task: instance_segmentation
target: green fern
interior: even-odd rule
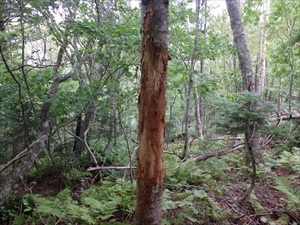
[[[279,164],[293,172],[298,173],[296,174],[300,175],[300,151],[298,150],[294,150],[298,148],[293,148],[292,152],[285,151],[284,150],[280,156]]]
[[[290,210],[294,211],[298,211],[298,209],[300,206],[300,190],[296,191],[294,189],[290,188],[291,182],[288,178],[282,177],[275,177],[275,180],[277,184],[275,187],[275,189],[279,190],[286,194],[287,198],[287,205]]]

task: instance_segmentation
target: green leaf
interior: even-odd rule
[[[195,223],[199,223],[199,221],[195,218],[191,216],[188,214],[184,213],[180,213],[178,216],[178,218],[184,218],[189,220]]]
[[[20,213],[16,218],[15,216],[13,223],[11,224],[16,225],[21,225],[25,224],[25,220],[24,213]]]
[[[166,200],[168,201],[163,201],[162,204],[162,209],[163,211],[171,209],[176,209],[177,207],[174,201],[170,200]]]
[[[193,192],[195,196],[202,200],[206,198],[207,198],[208,195],[207,194],[204,190],[194,190]]]

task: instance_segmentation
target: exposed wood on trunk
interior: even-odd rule
[[[139,144],[137,158],[138,162],[137,173],[137,202],[135,214],[135,221],[137,225],[146,225],[156,224],[158,225],[162,223],[162,204],[163,182],[164,169],[163,166],[163,158],[165,127],[165,111],[166,101],[165,96],[166,86],[166,77],[168,61],[170,58],[168,54],[168,1],[160,0],[156,0],[150,1],[142,0],[142,42],[141,51],[142,55],[141,66],[141,70],[142,74],[139,98],[139,119],[138,138]]]

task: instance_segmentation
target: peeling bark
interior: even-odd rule
[[[139,98],[139,118],[138,139],[139,143],[137,161],[138,159],[137,176],[137,203],[135,215],[136,224],[161,224],[162,216],[162,204],[163,182],[163,158],[165,127],[165,108],[166,102],[165,97],[167,65],[170,58],[168,54],[168,1],[162,0],[154,0],[152,1],[142,1],[142,43],[141,52],[142,54],[141,67],[142,74]]]

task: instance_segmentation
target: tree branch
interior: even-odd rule
[[[243,148],[244,148],[244,144],[241,144],[237,146],[232,149],[226,151],[222,151],[211,153],[206,154],[192,158],[193,161],[198,162],[204,160],[206,160],[212,157],[226,155],[230,153],[240,149]]]
[[[88,171],[101,170],[108,170],[112,169],[117,170],[132,169],[136,169],[136,167],[128,166],[123,166],[117,167],[119,166],[108,166],[106,167],[90,167],[87,169]]]

